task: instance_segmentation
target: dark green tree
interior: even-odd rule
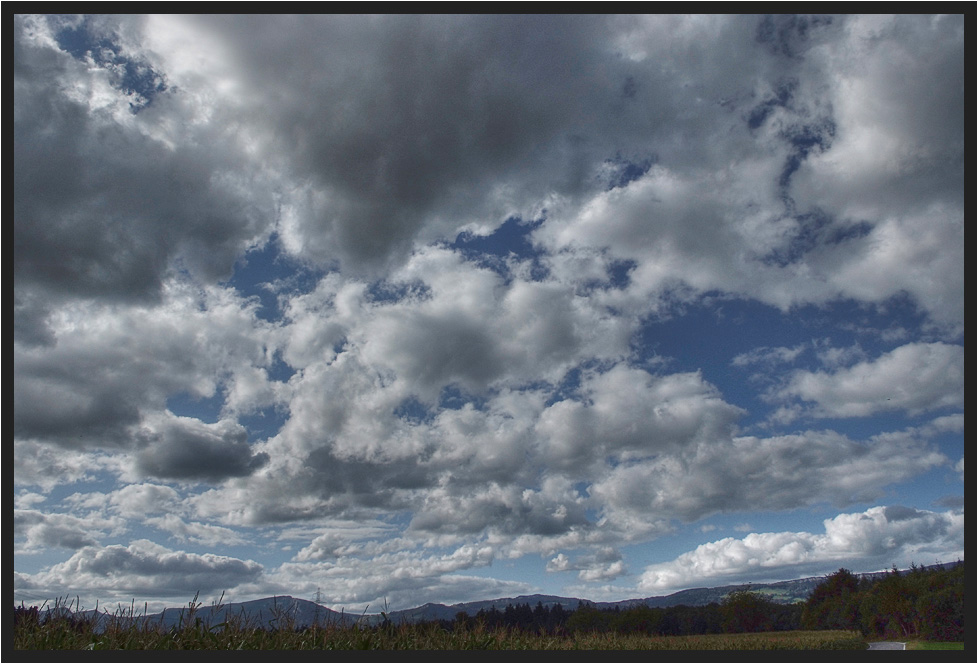
[[[863,594],[859,609],[864,634],[902,638],[916,633],[918,618],[915,604],[917,599],[913,586],[895,567],[883,578],[878,580]]]
[[[660,633],[663,611],[651,608],[643,604],[623,610],[615,615],[612,627],[617,633],[631,633],[654,634]]]
[[[802,627],[806,629],[838,629],[855,630],[860,628],[861,622],[859,609],[861,600],[859,592],[860,584],[858,577],[845,568],[840,568],[837,572],[829,576],[816,587],[805,603],[802,615]]]
[[[924,594],[916,600],[916,608],[919,619],[919,633],[920,637],[927,640],[942,641],[963,641],[965,632],[964,599],[964,586],[950,586]]]
[[[612,613],[601,611],[589,603],[582,602],[569,618],[567,622],[567,628],[571,631],[598,632],[604,632],[610,630]]]
[[[776,606],[761,595],[748,589],[744,589],[732,592],[726,596],[720,604],[722,616],[723,631],[727,633],[740,633],[766,631],[771,629],[771,619]]]

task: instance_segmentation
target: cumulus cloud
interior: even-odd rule
[[[128,602],[135,596],[150,598],[181,598],[192,597],[198,592],[209,594],[234,589],[241,585],[258,581],[263,573],[262,566],[253,561],[211,554],[198,554],[172,550],[147,540],[135,540],[128,545],[84,546],[64,562],[58,563],[39,573],[25,576],[35,588],[47,589],[54,596],[65,595],[101,596],[104,600]]]
[[[825,367],[829,369],[836,369],[854,364],[860,361],[865,361],[868,359],[864,350],[857,343],[852,346],[839,348],[831,346],[826,339],[825,342],[817,345],[816,354],[820,363]]]
[[[961,16],[854,17],[845,23],[846,41],[851,50],[825,49],[820,55],[839,65],[829,84],[838,130],[831,151],[815,155],[799,170],[799,189],[819,188],[822,194],[836,196],[835,206],[865,213],[871,209],[890,211],[927,209],[937,197],[957,203],[961,196],[956,182],[961,176],[963,90],[963,64],[956,58],[956,46],[964,27]],[[927,73],[941,71],[940,77]]]
[[[14,502],[16,509],[30,509],[34,504],[43,502],[47,499],[44,495],[24,490],[22,490],[15,495]]]
[[[541,246],[562,252],[550,258],[555,273],[574,280],[574,272],[559,265],[580,250],[604,249],[616,258],[635,262],[628,290],[615,298],[621,306],[640,306],[682,283],[696,292],[717,290],[742,294],[782,308],[805,303],[822,303],[845,297],[880,304],[905,291],[940,324],[960,331],[963,315],[963,224],[960,182],[963,165],[963,122],[954,120],[937,132],[925,118],[960,114],[963,77],[954,48],[962,28],[959,18],[887,17],[871,30],[862,19],[834,17],[810,24],[792,57],[779,60],[783,78],[749,84],[713,61],[713,72],[729,74],[729,84],[753,90],[748,96],[722,96],[743,116],[699,115],[695,118],[710,121],[700,136],[718,136],[695,144],[719,146],[716,151],[688,152],[699,168],[692,168],[665,151],[658,151],[661,161],[627,186],[596,194],[586,204],[558,207],[534,236]],[[867,104],[854,100],[873,98],[872,106],[894,94],[874,95],[859,84],[869,82],[873,89],[892,79],[903,94],[908,86],[932,87],[909,103],[892,102],[887,109],[913,109],[907,113],[866,113]],[[724,38],[738,27],[696,21],[695,28],[717,54],[727,55]],[[934,67],[941,74],[910,78],[900,63],[912,58],[914,69]],[[910,180],[928,190],[911,202],[902,184]],[[730,137],[739,132],[750,132],[752,149],[741,153],[742,143]],[[926,57],[917,60],[912,40],[926,38]],[[841,174],[849,167],[861,171],[856,179]],[[887,150],[878,150],[876,136],[884,139]],[[829,35],[837,41],[830,47],[820,40]],[[926,187],[933,177],[942,177],[942,184]],[[721,96],[722,84],[711,88]]]
[[[105,465],[102,459],[80,452],[60,450],[34,441],[14,439],[14,449],[15,485],[20,486],[38,486],[47,493],[56,486],[71,484],[94,476],[95,471],[104,469]]]
[[[315,591],[309,579],[316,579],[315,583],[322,585],[324,600],[331,605],[383,607],[385,600],[393,607],[407,608],[421,605],[428,597],[438,597],[440,602],[451,602],[454,596],[468,596],[471,592],[527,591],[529,586],[523,583],[505,582],[459,574],[462,570],[490,566],[495,556],[492,547],[485,544],[463,545],[447,554],[432,555],[406,550],[393,550],[379,551],[372,546],[363,556],[343,555],[319,562],[295,562],[283,564],[269,579],[293,588]]]
[[[546,568],[547,572],[554,572],[576,570],[580,581],[586,582],[609,581],[627,573],[627,569],[620,553],[610,547],[602,547],[594,553],[581,556],[572,562],[565,554],[561,553],[547,563]]]
[[[215,514],[239,514],[258,521],[286,519],[315,511],[339,515],[350,509],[411,506],[414,511],[411,528],[419,533],[456,534],[490,532],[508,536],[544,537],[538,544],[518,539],[521,551],[554,547],[545,538],[582,537],[593,527],[584,516],[585,498],[572,482],[602,477],[609,459],[633,460],[677,453],[702,441],[727,438],[740,410],[724,402],[716,390],[697,374],[658,376],[620,365],[605,371],[587,372],[574,397],[546,406],[542,395],[533,391],[503,390],[479,407],[445,408],[428,420],[416,421],[393,414],[406,395],[392,384],[364,380],[343,355],[323,374],[306,373],[304,379],[333,377],[307,393],[311,401],[293,400],[293,416],[280,434],[263,448],[271,457],[270,465],[249,481],[249,489],[228,487],[202,499]],[[299,474],[287,464],[294,454],[303,460]]]
[[[651,592],[662,593],[671,592],[707,581],[719,585],[726,581],[769,580],[824,573],[841,564],[862,569],[885,569],[892,565],[907,566],[912,562],[928,564],[936,560],[947,561],[962,557],[964,549],[964,517],[962,513],[925,511],[900,506],[872,507],[862,513],[842,514],[824,521],[825,533],[790,532],[770,533],[752,533],[741,539],[727,538],[701,545],[669,562],[649,566],[640,577],[639,588]]]
[[[327,533],[317,536],[308,545],[298,552],[294,558],[295,562],[302,562],[320,560],[332,560],[346,556],[372,556],[409,550],[417,547],[419,543],[415,540],[395,536],[385,540],[360,540],[358,535],[362,536],[364,528],[342,528],[332,527]],[[390,530],[389,527],[381,529],[381,533]],[[356,531],[355,535],[349,531]]]
[[[964,347],[936,342],[906,344],[882,355],[874,361],[865,361],[831,372],[811,372],[798,370],[792,373],[784,386],[771,391],[768,398],[785,401],[795,399],[813,403],[812,414],[821,417],[857,417],[890,410],[905,410],[913,414],[944,408],[959,408],[963,406],[964,365]]]
[[[180,496],[176,490],[169,486],[147,483],[127,485],[113,492],[107,496],[99,496],[97,501],[103,504],[107,503],[120,514],[128,517],[157,514],[163,512],[171,512],[178,508]]]
[[[134,441],[134,432],[147,414],[164,411],[168,396],[181,393],[207,398],[220,389],[222,378],[269,363],[254,312],[254,304],[222,289],[197,290],[185,282],[168,283],[165,303],[158,307],[117,308],[113,306],[81,302],[61,309],[49,321],[57,343],[53,348],[15,346],[14,425],[18,439],[52,443],[72,449],[129,447]]]
[[[76,550],[88,546],[97,544],[97,538],[92,535],[103,535],[109,530],[120,527],[121,521],[102,518],[95,516],[81,518],[65,514],[53,514],[27,509],[14,509],[14,534],[16,539],[24,538],[23,546],[17,546],[18,553],[37,553],[48,547]]]
[[[238,546],[246,543],[247,539],[237,531],[227,528],[198,522],[186,521],[175,514],[168,514],[158,517],[149,517],[144,520],[145,524],[159,529],[168,533],[175,539],[179,541],[196,543],[216,547]]]
[[[378,382],[359,389],[318,389],[316,394],[346,394],[352,400],[333,404],[319,396],[310,404],[312,423],[300,428],[302,410],[265,449],[270,456],[269,465],[253,476],[200,495],[194,501],[197,513],[232,524],[260,525],[328,515],[342,519],[383,510],[411,510],[410,537],[448,543],[483,536],[508,555],[555,554],[561,550],[643,539],[673,531],[673,521],[692,522],[715,513],[763,506],[777,510],[828,502],[842,505],[879,496],[885,487],[944,463],[946,458],[928,444],[929,433],[913,430],[878,435],[862,442],[828,430],[764,438],[736,435],[733,426],[740,413],[697,374],[657,375],[618,365],[608,370],[585,373],[573,397],[549,404],[532,392],[502,392],[477,408],[444,409],[424,421],[398,417],[392,412],[400,399],[386,397]],[[320,540],[303,550],[301,559],[316,560],[348,545]],[[368,408],[350,430],[346,418],[350,409]]]
[[[964,173],[963,20],[954,16],[783,16],[307,16],[17,16],[14,23],[14,449],[22,550],[74,549],[71,560],[16,579],[36,589],[69,582],[119,596],[159,586],[178,595],[195,582],[259,593],[333,584],[336,602],[471,599],[471,594],[525,591],[533,586],[464,575],[495,560],[537,554],[592,587],[628,573],[622,544],[647,541],[715,513],[861,502],[959,455],[929,442],[963,432]],[[673,321],[694,347],[703,331],[681,326],[687,306],[776,307],[793,331],[692,357],[658,357],[651,324]],[[175,551],[141,540],[125,546],[99,544],[116,525],[212,548],[272,540],[298,553],[280,569],[238,559]],[[858,437],[845,429],[749,435],[741,420],[774,428],[802,419],[874,416],[933,416],[912,429],[897,421]],[[100,483],[64,500],[72,514],[48,513],[26,489],[45,492],[83,481]],[[767,393],[750,392],[724,374],[732,366],[762,372]],[[837,317],[849,305],[876,313],[877,323]],[[836,330],[859,333],[858,343],[828,340]],[[797,365],[811,349],[820,369]]]
[[[58,48],[55,40],[61,27],[56,18],[16,16],[14,22],[16,52],[14,155],[17,167],[14,179],[15,274],[17,293],[132,301],[159,300],[168,271],[179,257],[182,265],[208,281],[226,277],[240,252],[267,232],[273,217],[270,199],[253,196],[260,189],[233,133],[213,122],[201,122],[200,113],[182,94],[163,93],[137,115],[130,112],[131,101],[107,67],[80,60]],[[107,44],[117,40],[111,26],[90,22],[85,25]]]
[[[164,420],[152,428],[144,428],[139,435],[139,448],[135,456],[135,470],[138,474],[159,478],[190,481],[208,481],[215,482],[228,477],[236,477],[251,474],[268,462],[268,455],[262,452],[253,453],[247,439],[247,432],[241,425],[224,420],[211,425],[193,418],[171,417]]]
[[[198,38],[214,44],[203,67],[224,76],[235,104],[241,104],[259,154],[287,174],[291,184],[281,228],[285,245],[297,253],[320,260],[340,260],[345,270],[358,270],[386,263],[390,256],[408,256],[412,242],[471,223],[501,223],[508,215],[535,207],[553,189],[572,194],[581,188],[589,164],[614,152],[614,134],[633,135],[632,124],[647,125],[635,111],[609,116],[600,133],[582,141],[577,135],[600,117],[596,112],[614,108],[629,73],[627,61],[615,59],[604,42],[610,20],[573,17],[390,17],[362,20],[355,17],[255,18],[241,17],[152,19],[146,30],[167,71],[185,59],[169,38],[175,32],[197,33]],[[296,42],[306,43],[306,58],[313,68],[297,67],[293,57]],[[193,71],[174,72],[174,82],[188,86],[194,83]],[[261,100],[276,98],[271,106]]]
[[[965,497],[962,495],[951,495],[942,497],[934,501],[934,505],[958,511],[963,511],[965,507]]]
[[[946,462],[946,457],[925,442],[908,433],[882,434],[866,442],[855,441],[834,432],[809,431],[803,434],[765,438],[743,437],[700,444],[685,455],[665,456],[617,466],[588,489],[602,506],[609,527],[613,524],[647,523],[647,514],[691,522],[715,513],[744,510],[763,505],[768,509],[789,509],[822,502],[833,502],[840,506],[877,498],[884,487],[901,478],[908,478]]]
[[[399,300],[370,299],[364,287],[337,284],[335,279],[325,278],[316,292],[292,301],[288,313],[294,324],[289,327],[284,357],[302,367],[310,358],[335,356],[335,346],[342,344],[366,364],[393,373],[412,393],[429,403],[436,401],[442,389],[454,383],[467,390],[481,392],[499,382],[518,384],[543,378],[555,381],[584,358],[617,359],[626,356],[634,322],[618,319],[569,288],[555,283],[504,279],[498,272],[465,260],[459,252],[439,247],[429,247],[415,253],[403,268],[391,274],[391,282],[409,287]]]
[[[681,374],[654,377],[644,371],[617,365],[607,372],[594,374],[582,381],[580,399],[566,399],[553,404],[541,414],[536,431],[547,444],[547,453],[557,467],[581,468],[610,454],[626,459],[649,457],[665,452],[674,452],[697,441],[727,437],[742,411],[724,401],[718,391],[697,373]]]

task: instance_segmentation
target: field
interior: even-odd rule
[[[907,650],[964,650],[964,642],[949,642],[927,641],[908,641],[906,647]]]
[[[842,631],[807,631],[665,637],[631,634],[577,632],[559,636],[528,633],[518,629],[486,629],[479,625],[471,628],[459,626],[449,631],[435,624],[358,627],[329,626],[297,629],[287,624],[276,630],[257,629],[240,620],[208,626],[190,613],[178,628],[166,629],[150,624],[136,625],[123,619],[110,619],[102,630],[95,630],[92,622],[78,619],[39,619],[36,613],[15,610],[14,648],[20,650],[397,650],[817,650],[863,650],[868,644],[858,633]]]

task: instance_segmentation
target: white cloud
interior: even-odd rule
[[[619,527],[622,534],[641,531],[641,524],[653,524],[655,519],[677,519],[690,522],[718,513],[754,509],[761,505],[768,509],[781,510],[830,501],[840,506],[878,498],[884,487],[944,463],[947,458],[909,433],[882,434],[864,442],[854,441],[835,432],[812,432],[766,438],[746,437],[702,442],[690,448],[686,454],[668,455],[614,467],[589,488],[589,493],[602,508],[607,528]]]
[[[608,454],[624,459],[642,458],[679,450],[700,440],[727,437],[733,424],[743,411],[723,401],[718,391],[697,373],[652,376],[644,371],[617,365],[608,371],[587,376],[579,389],[581,398],[558,401],[542,413],[536,431],[547,445],[546,453],[556,467],[581,471],[594,462],[602,463]]]
[[[734,357],[731,363],[734,366],[742,367],[754,364],[770,365],[787,364],[792,362],[802,353],[806,350],[806,345],[802,344],[792,348],[784,347],[759,347],[747,353],[743,353]]]
[[[749,579],[772,580],[825,573],[837,565],[867,570],[887,568],[892,565],[907,566],[912,562],[927,564],[940,560],[946,561],[964,557],[964,515],[952,512],[938,513],[897,506],[871,508],[862,513],[843,514],[824,521],[825,533],[790,532],[770,533],[752,533],[741,539],[727,538],[701,545],[669,562],[649,566],[640,577],[639,589],[663,594],[701,583],[720,585],[726,582],[742,582]]]
[[[122,522],[117,519],[107,519],[95,516],[81,518],[65,514],[52,514],[34,510],[14,509],[14,529],[15,537],[25,537],[24,545],[17,547],[19,553],[38,553],[49,547],[77,550],[97,543],[97,536],[104,536],[106,532],[118,528]]]
[[[96,471],[103,468],[103,460],[98,457],[80,452],[58,449],[29,440],[14,439],[15,486],[37,486],[47,493],[57,486],[65,485],[91,478]]]
[[[36,574],[23,575],[32,588],[45,590],[51,597],[77,594],[86,597],[101,597],[103,601],[119,601],[127,604],[135,597],[148,601],[163,598],[192,598],[198,590],[206,595],[234,589],[243,584],[256,582],[264,572],[262,566],[253,561],[210,554],[198,554],[172,550],[147,540],[135,540],[128,545],[84,546],[65,561]]]
[[[223,378],[269,363],[262,343],[264,334],[255,318],[254,305],[225,290],[215,288],[196,290],[188,282],[168,282],[163,305],[155,308],[123,307],[81,301],[61,308],[48,319],[56,345],[50,348],[15,345],[15,433],[18,438],[58,444],[65,448],[114,448],[131,446],[133,435],[147,413],[161,413],[168,397],[182,392],[199,398],[212,396],[219,389]]]
[[[42,494],[22,490],[17,494],[15,495],[14,502],[16,509],[31,509],[35,504],[43,502],[47,500],[46,496]]]
[[[297,562],[303,562],[319,560],[332,560],[346,556],[372,556],[409,550],[418,547],[419,541],[395,536],[385,540],[376,540],[358,541],[358,537],[351,537],[351,531],[362,533],[363,528],[337,528],[333,527],[326,533],[315,538],[305,547],[296,554],[293,560]],[[390,530],[389,526],[381,531]]]
[[[547,563],[546,568],[547,572],[556,572],[574,570],[578,571],[578,580],[585,582],[609,581],[627,573],[627,569],[620,553],[611,547],[599,547],[594,553],[580,556],[573,563],[565,554],[561,553]]]
[[[180,497],[177,491],[168,486],[146,483],[127,485],[113,492],[108,496],[99,496],[96,504],[106,502],[122,515],[128,517],[156,514],[178,510]]]
[[[881,304],[904,291],[941,326],[958,332],[963,321],[963,213],[960,183],[963,172],[963,75],[958,48],[962,28],[959,17],[889,17],[877,36],[867,36],[860,18],[834,18],[798,31],[789,52],[804,42],[805,55],[788,64],[781,59],[782,79],[745,81],[712,60],[710,74],[727,74],[727,85],[741,84],[740,93],[722,94],[720,82],[710,89],[754,122],[750,142],[730,116],[692,113],[697,120],[711,119],[693,145],[682,143],[699,168],[690,168],[661,145],[660,163],[628,186],[593,195],[584,205],[560,207],[534,235],[543,247],[563,252],[549,259],[556,274],[574,280],[574,270],[560,267],[580,251],[609,250],[612,256],[637,261],[627,292],[617,297],[621,306],[648,307],[679,281],[697,292],[715,290],[740,294],[783,308],[844,298]],[[724,48],[725,26],[704,40],[733,67],[737,57]],[[717,26],[704,23],[694,31],[710,32]],[[936,130],[933,117],[949,117]],[[834,42],[820,42],[831,33]],[[918,56],[917,38],[924,53]]]
[[[961,121],[964,75],[963,65],[954,52],[964,29],[960,16],[926,16],[856,17],[846,22],[846,49],[824,48],[819,54],[836,74],[827,82],[838,130],[831,150],[810,158],[799,174],[799,189],[818,188],[822,200],[835,199],[833,207],[847,209],[853,217],[893,210],[919,210],[929,208],[935,195],[942,196],[954,190],[953,180],[960,176],[964,146]]]
[[[858,343],[848,347],[839,348],[830,346],[828,339],[823,342],[817,345],[816,354],[820,363],[829,369],[836,369],[854,364],[860,361],[865,361],[868,359],[865,352]]]
[[[454,382],[471,391],[481,391],[497,382],[516,383],[542,379],[555,381],[584,358],[617,359],[629,354],[628,340],[635,327],[630,321],[616,319],[569,288],[552,282],[530,282],[517,279],[508,284],[494,271],[464,262],[457,253],[441,249],[429,248],[415,254],[404,268],[393,277],[406,283],[420,282],[428,287],[423,296],[389,304],[378,303],[371,308],[366,323],[348,334],[351,341],[360,345],[363,359],[373,366],[389,368],[427,402],[435,401],[441,388]]]
[[[472,592],[527,591],[528,585],[457,574],[461,571],[491,565],[494,556],[491,546],[475,544],[462,546],[447,554],[431,555],[404,550],[379,552],[371,551],[363,557],[342,555],[320,562],[294,562],[283,564],[275,573],[268,575],[271,581],[293,589],[296,593],[308,595],[321,588],[324,600],[329,606],[362,607],[370,604],[375,612],[388,603],[391,607],[404,608],[418,606],[433,597],[444,603],[450,603],[455,596],[468,597]]]
[[[831,373],[798,371],[792,373],[783,387],[771,391],[769,397],[773,400],[785,400],[797,399],[815,403],[812,414],[823,417],[857,417],[890,410],[905,410],[912,414],[943,408],[959,408],[963,406],[963,365],[964,347],[938,343],[912,343],[901,346],[873,361],[864,361]]]
[[[231,529],[198,522],[187,522],[175,514],[168,514],[158,517],[150,517],[143,520],[145,524],[167,532],[179,541],[196,543],[214,547],[222,547],[243,545],[248,541],[243,534]]]

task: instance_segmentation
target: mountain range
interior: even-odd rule
[[[742,584],[684,590],[664,596],[656,596],[611,602],[595,602],[579,598],[537,594],[453,604],[428,603],[414,608],[377,613],[349,614],[332,610],[313,601],[289,596],[278,596],[243,602],[196,607],[191,614],[189,607],[168,608],[159,613],[132,617],[136,621],[161,625],[165,628],[175,627],[189,620],[198,620],[207,625],[217,625],[236,616],[256,626],[273,629],[285,625],[300,627],[316,624],[328,625],[379,624],[386,619],[395,624],[443,620],[453,620],[460,611],[474,617],[480,610],[505,610],[506,606],[527,604],[533,609],[538,603],[549,609],[558,604],[569,612],[586,603],[599,609],[628,608],[643,604],[656,609],[679,605],[700,606],[721,601],[733,591],[748,589],[764,596],[775,603],[788,604],[804,601],[825,576],[770,583]],[[76,614],[103,621],[111,615],[90,610]],[[873,572],[856,576],[871,578],[883,576],[888,572]]]

